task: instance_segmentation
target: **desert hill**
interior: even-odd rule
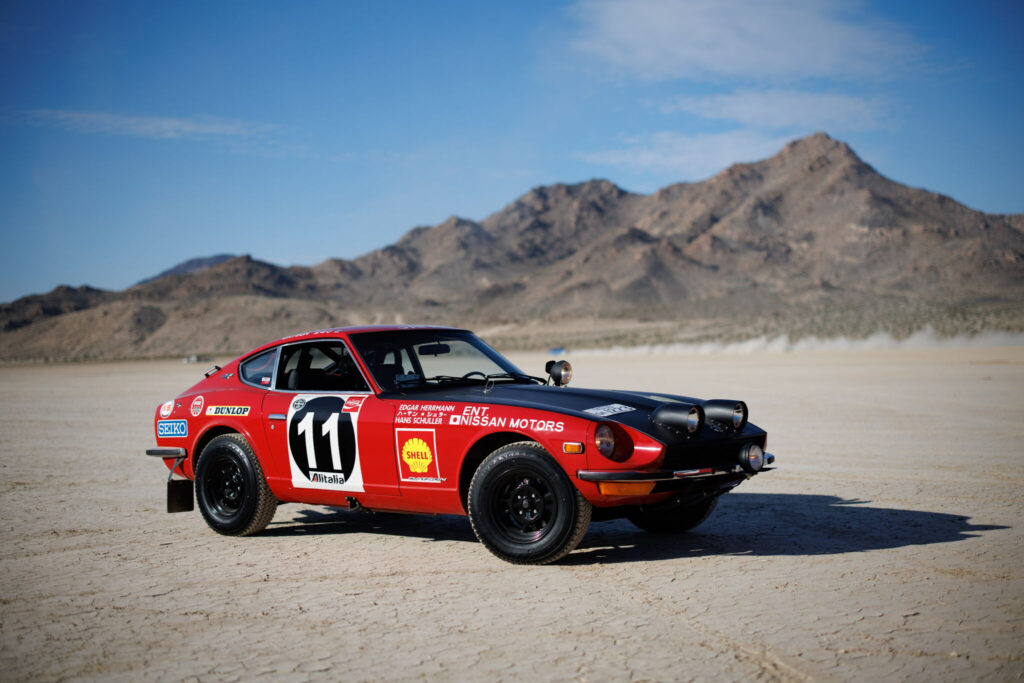
[[[734,166],[703,182],[673,184],[651,195],[632,194],[605,180],[537,187],[480,222],[453,217],[435,226],[415,228],[391,245],[351,260],[329,259],[310,267],[281,267],[245,256],[179,270],[120,292],[65,287],[0,306],[0,359],[97,358],[238,352],[279,335],[327,325],[404,320],[476,326],[492,339],[509,345],[635,343],[770,333],[863,335],[882,329],[905,334],[927,323],[945,332],[1024,328],[1024,217],[978,213],[946,196],[901,185],[877,173],[845,144],[822,133],[791,142],[773,158]]]
[[[154,276],[144,279],[136,284],[140,285],[149,283],[171,275],[183,275],[201,271],[229,260],[237,256],[233,254],[219,254],[208,257],[202,257],[190,259],[174,266]]]

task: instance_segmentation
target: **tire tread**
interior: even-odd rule
[[[252,465],[255,472],[257,482],[256,499],[256,505],[250,520],[241,530],[229,532],[219,529],[210,522],[202,505],[198,506],[209,526],[219,533],[232,536],[247,536],[255,534],[265,529],[272,520],[276,512],[278,502],[267,484],[261,465],[251,446],[244,436],[238,433],[228,433],[220,436],[210,442],[200,455],[200,462],[211,444],[218,439],[227,439],[236,442]],[[199,461],[195,468],[199,470]]]
[[[475,535],[490,552],[506,562],[523,565],[546,565],[562,559],[577,547],[585,535],[590,523],[592,514],[592,506],[569,481],[574,495],[575,513],[575,524],[565,543],[548,555],[537,558],[523,558],[503,552],[488,541],[475,522],[473,513],[468,515]],[[492,452],[480,465],[474,473],[470,483],[467,503],[473,499],[473,493],[485,464],[512,456],[514,451],[528,450],[535,451],[538,456],[550,459],[548,452],[538,443],[531,441],[522,441],[508,444]],[[556,462],[555,466],[561,468]]]

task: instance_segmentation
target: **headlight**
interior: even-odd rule
[[[740,453],[740,464],[746,471],[754,473],[760,471],[764,464],[764,450],[757,444],[752,443],[744,446]]]
[[[595,431],[595,445],[599,453],[606,458],[612,459],[615,451],[615,440],[614,433],[610,426],[606,424],[599,424]]]

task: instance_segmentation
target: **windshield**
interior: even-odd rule
[[[471,332],[455,330],[414,330],[358,333],[350,336],[352,343],[383,390],[406,390],[456,383],[467,384],[484,383],[488,381],[534,381]]]

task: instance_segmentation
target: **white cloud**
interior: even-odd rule
[[[151,116],[137,116],[100,112],[69,110],[33,109],[12,117],[34,126],[50,126],[78,132],[97,133],[154,139],[208,139],[237,140],[247,138],[261,138],[283,130],[280,126],[206,116],[191,118],[182,118]]]
[[[835,0],[594,0],[577,0],[571,11],[579,24],[579,32],[571,47],[579,53],[592,56],[626,74],[652,80],[736,78],[779,81],[806,78],[850,79],[886,77],[919,57],[925,48],[906,31],[893,23],[871,18],[858,11],[856,2]]]
[[[630,170],[661,173],[680,180],[694,180],[708,177],[737,162],[758,160],[774,155],[790,140],[791,136],[768,135],[752,130],[739,130],[730,132],[687,135],[671,132],[658,132],[643,137],[626,139],[625,146],[618,149],[579,154],[577,158],[590,163],[625,168]]]
[[[660,107],[663,113],[682,111],[708,119],[733,121],[753,128],[776,129],[800,128],[805,129],[873,130],[884,126],[889,107],[878,98],[866,98],[834,93],[822,93],[788,90],[741,90],[730,93],[701,97],[680,97]]]

